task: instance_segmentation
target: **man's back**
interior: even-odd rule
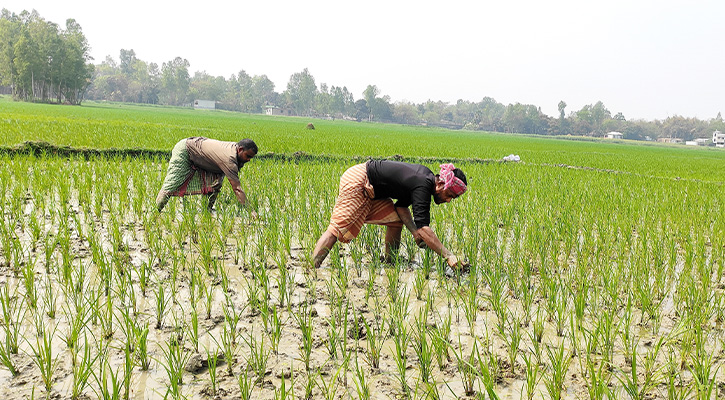
[[[200,137],[187,138],[187,148],[191,162],[198,168],[213,173],[222,173],[229,179],[238,182],[239,180],[238,176],[239,166],[237,160],[237,143],[221,141]]]

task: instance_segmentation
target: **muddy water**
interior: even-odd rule
[[[199,354],[193,349],[187,334],[181,341],[186,356],[206,359],[206,349],[220,355],[226,297],[241,316],[237,325],[238,342],[229,376],[225,362],[220,361],[217,373],[217,394],[213,396],[208,368],[200,367],[184,373],[181,394],[190,399],[239,398],[238,378],[249,363],[250,349],[244,339],[264,340],[268,357],[265,378],[253,388],[253,398],[272,399],[285,376],[288,387],[292,379],[296,397],[302,397],[309,376],[314,378],[312,397],[323,398],[323,386],[337,385],[338,398],[357,398],[353,367],[356,356],[365,373],[373,398],[400,398],[402,390],[396,361],[394,340],[389,336],[384,343],[379,368],[373,369],[364,362],[368,343],[349,338],[346,350],[351,357],[348,369],[337,374],[342,360],[331,358],[326,348],[328,319],[333,315],[326,288],[332,277],[330,260],[315,274],[307,268],[305,259],[310,250],[295,242],[286,266],[294,279],[290,306],[278,310],[283,327],[278,352],[272,354],[261,314],[249,309],[248,284],[254,277],[248,264],[234,262],[233,253],[238,244],[230,238],[223,253],[216,250],[213,255],[222,265],[229,279],[229,292],[223,293],[217,278],[205,277],[207,284],[214,287],[211,318],[206,320],[202,299],[198,307],[200,321]],[[188,266],[200,262],[197,246],[190,242],[184,246],[185,261],[177,283],[176,303],[169,306],[163,318],[164,326],[155,329],[156,302],[155,295],[159,283],[170,291],[171,272],[169,263],[154,264],[155,276],[146,297],[142,297],[137,274],[132,270],[149,261],[142,225],[137,223],[123,230],[125,268],[132,278],[137,314],[133,317],[151,326],[148,340],[151,365],[147,372],[135,366],[131,375],[129,399],[163,398],[169,386],[163,349],[182,327],[191,323]],[[452,399],[463,397],[465,390],[453,351],[468,355],[474,343],[471,331],[481,347],[494,354],[502,368],[495,389],[500,398],[518,399],[526,396],[525,368],[520,353],[512,369],[508,365],[505,340],[496,333],[498,321],[485,299],[491,293],[484,285],[480,289],[480,305],[473,327],[468,326],[461,302],[448,303],[447,290],[456,290],[457,284],[433,273],[425,291],[432,291],[434,299],[429,325],[435,323],[433,315],[452,315],[450,359],[442,369],[434,366],[433,379],[440,398]],[[34,267],[36,288],[40,297],[38,311],[28,309],[21,321],[20,354],[10,356],[21,373],[13,378],[5,368],[0,368],[0,396],[15,398],[41,397],[46,394],[39,370],[33,362],[37,331],[34,315],[43,312],[43,295],[49,278],[57,301],[57,315],[53,320],[44,315],[41,325],[46,329],[54,329],[53,352],[56,362],[51,397],[70,398],[73,382],[71,354],[64,340],[70,322],[64,310],[70,307],[56,273],[46,277],[42,243],[26,256]],[[385,316],[389,305],[386,269],[373,269],[373,292],[382,306],[365,297],[370,270],[368,254],[359,277],[353,267],[349,267],[349,285],[344,297],[352,309],[368,321]],[[121,329],[117,296],[113,336],[105,339],[100,326],[88,323],[84,330],[94,350],[108,345],[110,370],[121,372],[125,361],[123,349],[125,336]],[[87,266],[86,294],[99,289],[97,268],[93,265],[88,245],[71,224],[70,233],[74,269]],[[293,315],[299,313],[302,304],[309,304],[313,314],[313,346],[309,371],[305,370],[301,356],[302,334]],[[587,397],[587,386],[579,364],[580,356],[570,360],[562,397],[569,399]],[[414,279],[419,260],[402,265],[401,281],[410,298],[407,313],[408,330],[426,301],[414,299]],[[406,381],[415,398],[421,398],[428,389],[418,382],[419,362],[410,344],[407,351]],[[5,267],[0,282],[17,295],[18,307],[25,308],[23,280]],[[542,347],[563,345],[567,352],[574,352],[569,338],[557,336],[552,320],[546,322]],[[678,320],[671,294],[664,301],[661,331],[671,331]],[[270,304],[278,303],[277,279],[280,270],[271,256],[265,264],[270,282]],[[544,377],[535,385],[534,398],[549,397],[544,381],[550,376],[548,354],[543,350],[541,373]],[[105,255],[115,254],[106,222],[93,221]],[[657,336],[648,331],[650,327],[634,325],[634,329],[641,339],[641,350],[644,355]],[[624,373],[628,372],[621,345],[618,341],[613,362]],[[533,328],[530,324],[522,327],[524,333],[520,349],[530,354],[533,344],[528,336]],[[507,309],[516,315],[524,315],[521,301],[507,297]],[[99,385],[92,376],[83,395],[97,398]],[[343,265],[354,266],[348,250],[342,246]],[[247,245],[251,253],[260,239],[250,234]],[[22,243],[30,248],[31,240],[25,232],[17,231]],[[665,389],[661,386],[651,392],[653,397],[661,397]],[[52,260],[56,266],[63,262],[57,249]],[[720,349],[715,337],[709,344],[713,352]],[[57,233],[57,229],[45,220],[47,231]],[[481,380],[476,378],[475,391],[482,392]],[[531,315],[544,305],[535,303]],[[97,362],[93,370],[98,373],[101,367]],[[5,331],[0,329],[0,338],[5,339]],[[665,362],[663,352],[657,361]],[[640,321],[637,313],[632,321]],[[686,370],[682,375],[691,379]]]

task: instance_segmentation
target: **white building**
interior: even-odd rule
[[[716,145],[716,147],[725,147],[725,134],[720,131],[714,131],[713,134],[712,139],[712,143]]]
[[[609,139],[621,139],[623,138],[623,134],[619,132],[613,131],[606,134],[605,137]]]
[[[266,106],[265,114],[275,116],[279,115],[286,116],[290,116],[294,115],[294,114],[291,109],[276,107],[278,106]]]
[[[194,108],[197,109],[203,109],[214,110],[216,102],[212,100],[195,100],[193,104]]]

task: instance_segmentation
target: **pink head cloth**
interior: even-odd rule
[[[444,189],[451,189],[452,192],[458,196],[462,195],[467,189],[466,184],[460,179],[455,176],[453,171],[456,167],[451,163],[446,164],[440,164],[441,172],[439,174],[444,183]]]

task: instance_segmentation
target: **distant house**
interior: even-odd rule
[[[714,131],[713,134],[712,139],[712,143],[716,145],[716,147],[721,147],[719,148],[725,147],[725,134],[720,131]]]
[[[685,144],[691,146],[708,146],[710,143],[710,139],[706,138],[697,138],[695,139],[690,141],[686,141]]]
[[[214,110],[216,105],[216,102],[212,100],[195,100],[193,104],[194,108],[197,109],[201,109]]]
[[[658,137],[657,142],[664,143],[682,143],[682,139],[678,138],[659,138]]]
[[[281,108],[277,106],[267,106],[265,112],[266,115],[270,115],[275,116],[275,115],[288,116],[293,116],[294,114],[292,110],[291,109]]]
[[[623,138],[623,134],[619,132],[613,131],[606,134],[605,137],[609,139],[621,139]]]

